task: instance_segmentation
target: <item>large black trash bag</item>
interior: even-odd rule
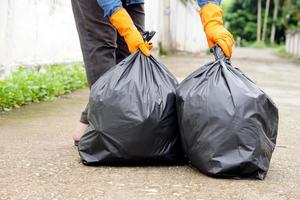
[[[234,178],[238,179],[243,178],[264,179],[268,170],[272,153],[274,149],[276,142],[278,123],[278,110],[270,98],[237,68],[232,67],[230,62],[224,55],[219,47],[215,47],[214,50],[216,61],[207,64],[197,70],[189,76],[181,83],[177,89],[177,107],[182,143],[184,151],[189,159],[191,164],[204,173],[213,177]]]
[[[176,108],[176,88],[178,84],[176,79],[169,73],[167,69],[152,56],[148,57],[144,56],[139,50],[122,61],[98,79],[91,89],[89,101],[89,111],[88,116],[89,126],[86,132],[80,141],[78,147],[80,155],[84,164],[89,165],[101,164],[108,165],[136,165],[177,164],[184,163],[183,157],[183,153],[180,141],[177,115]]]

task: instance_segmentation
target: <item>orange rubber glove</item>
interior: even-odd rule
[[[222,16],[223,12],[221,8],[217,4],[211,3],[209,3],[205,5],[205,6],[201,8],[199,12],[206,36],[207,38],[208,44],[210,48],[217,44],[218,45],[220,46],[226,56],[230,58],[232,55],[232,47],[234,43],[234,39],[231,33],[224,27],[223,22]]]
[[[142,53],[146,56],[150,56],[151,54],[152,45],[148,44],[150,43],[145,42],[139,31],[138,31],[131,18],[127,12],[124,8],[119,9],[113,13],[109,20],[112,25],[116,28],[119,33],[124,39],[127,45],[130,52],[131,53],[135,52],[136,50],[140,49]]]

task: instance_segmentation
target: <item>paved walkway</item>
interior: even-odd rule
[[[241,199],[250,200],[255,199],[271,200],[280,199],[285,200],[300,199],[300,68],[299,64],[280,59],[273,54],[271,50],[249,49],[236,49],[233,64],[241,69],[269,94],[278,105],[280,110],[280,121],[278,143],[273,156],[269,173],[264,181],[234,180],[212,179],[187,166],[177,167],[86,167],[81,164],[76,150],[71,139],[71,132],[88,97],[88,90],[81,90],[53,102],[44,102],[23,107],[7,114],[0,115],[0,199],[123,199],[219,199]],[[196,56],[180,55],[160,59],[180,80],[202,64],[213,58],[205,55]]]

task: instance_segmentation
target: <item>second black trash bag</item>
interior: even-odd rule
[[[213,177],[234,178],[245,178],[264,179],[268,170],[272,153],[274,149],[276,141],[278,124],[278,111],[271,99],[238,69],[231,66],[230,62],[223,54],[219,47],[215,47],[214,50],[216,61],[209,63],[197,70],[183,81],[179,86],[177,90],[177,104],[179,123],[183,147],[186,154],[192,164],[202,172]]]
[[[176,164],[184,162],[182,149],[179,137],[179,132],[176,109],[176,90],[177,82],[175,78],[169,73],[167,69],[152,56],[148,57],[144,56],[139,50],[119,63],[97,80],[97,82],[92,86],[90,94],[88,120],[90,124],[87,131],[80,140],[78,148],[81,157],[84,164],[90,165],[97,164],[127,165],[134,164],[140,165],[151,164]]]

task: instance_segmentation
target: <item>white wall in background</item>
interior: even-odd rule
[[[198,52],[202,50],[206,50],[208,47],[198,11],[198,6],[194,3],[189,2],[186,6],[179,0],[146,0],[145,8],[146,14],[146,30],[153,30],[158,31],[153,41],[154,43],[161,42],[166,46],[178,50],[193,52]]]
[[[287,52],[295,55],[300,56],[300,26],[299,28],[293,31],[290,30],[286,32],[286,40],[285,42],[286,46],[286,50]]]
[[[9,72],[12,66],[45,64],[82,61],[82,57],[77,33],[73,16],[70,0],[0,0],[0,75],[4,68],[5,72]],[[206,48],[206,44],[203,33],[201,30],[201,25],[197,10],[194,4],[189,4],[186,8],[180,0],[146,0],[145,6],[146,16],[146,29],[158,31],[153,41],[156,45],[158,41],[167,42],[167,39],[175,49],[190,51],[194,52]]]
[[[161,40],[160,34],[161,36],[162,32],[162,25],[161,20],[163,16],[162,17],[161,10],[163,9],[162,5],[161,0],[145,0],[145,11],[146,15],[145,22],[145,29],[149,31],[155,31],[156,33],[152,40],[150,41],[155,45],[153,46],[157,46],[157,42]]]
[[[73,17],[70,0],[0,0],[0,65],[4,66],[27,65],[43,64],[50,63],[78,61],[82,59],[80,50],[78,38]]]
[[[199,14],[198,13],[198,9],[199,9],[197,5],[192,3],[185,5],[180,1],[170,0],[171,5],[170,15],[171,35],[172,45],[174,49],[179,50],[193,52],[198,52],[202,50],[206,50],[208,47]]]

